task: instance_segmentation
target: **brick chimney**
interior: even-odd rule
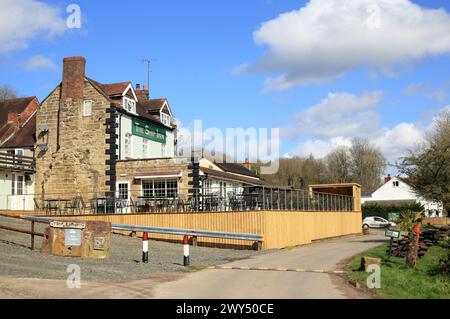
[[[84,57],[66,57],[63,61],[63,71],[62,90],[61,97],[63,100],[70,99],[83,99],[84,96],[83,93],[85,74],[85,69],[86,61]]]
[[[388,176],[384,178],[384,182],[385,184],[389,182],[391,180],[391,176],[389,173]]]
[[[147,85],[143,85],[143,87],[141,90],[140,85],[139,83],[138,85],[137,83],[135,92],[139,100],[148,100],[149,98],[149,91]]]
[[[251,170],[251,165],[248,159],[246,159],[243,165],[246,169]]]

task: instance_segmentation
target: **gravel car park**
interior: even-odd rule
[[[188,270],[183,265],[183,245],[179,244],[160,241],[149,241],[149,264],[142,264],[142,239],[113,234],[110,258],[103,260],[95,260],[45,255],[40,252],[41,239],[37,236],[36,243],[36,250],[32,251],[30,247],[30,236],[28,235],[4,230],[0,230],[0,276],[22,278],[61,279],[66,279],[68,275],[67,270],[68,265],[75,264],[80,266],[83,279],[104,281],[115,280],[129,280],[146,278],[157,273],[168,272],[184,272]],[[247,258],[259,254],[263,254],[268,251],[237,250],[202,247],[190,247],[191,267],[198,268],[213,265],[222,264],[232,261]],[[1,225],[25,229],[29,229],[30,222],[0,217]],[[43,232],[48,225],[36,224],[36,231]]]

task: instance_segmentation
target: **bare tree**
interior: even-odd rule
[[[446,110],[439,115],[434,124],[434,128],[427,136],[425,144],[410,152],[409,156],[405,157],[399,165],[400,172],[407,176],[407,181],[417,193],[426,199],[443,203],[447,213],[450,211],[450,110]]]
[[[355,182],[360,183],[365,190],[372,191],[378,188],[381,184],[381,176],[383,175],[386,168],[386,160],[379,149],[369,143],[368,139],[357,139],[352,140],[352,145],[350,149],[350,153],[352,158],[351,171],[352,180]]]
[[[324,164],[326,168],[326,175],[329,182],[336,183],[345,183],[351,181],[351,172],[352,158],[348,148],[346,147],[339,147],[329,154],[324,160]]]
[[[16,98],[17,96],[17,95],[16,91],[9,86],[7,85],[1,85],[0,88],[0,101],[2,101],[8,99]]]

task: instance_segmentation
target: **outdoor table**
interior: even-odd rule
[[[46,203],[45,206],[46,210],[50,212],[54,211],[56,214],[56,212],[60,212],[60,203],[64,203],[71,202],[71,200],[63,199],[47,199],[43,201]]]

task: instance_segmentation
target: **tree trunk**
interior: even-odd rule
[[[407,267],[411,268],[415,268],[416,266],[418,256],[419,246],[419,236],[421,236],[414,231],[413,231],[409,234],[408,249],[406,259],[406,263]]]

